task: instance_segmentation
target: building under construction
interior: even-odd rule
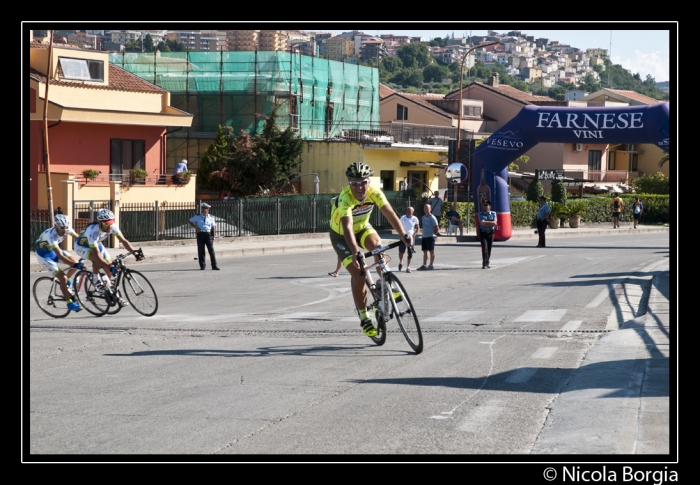
[[[110,62],[170,92],[172,106],[194,115],[193,122],[190,128],[175,128],[168,131],[167,154],[167,165],[170,169],[182,158],[188,159],[190,168],[198,169],[200,157],[215,138],[219,125],[231,126],[237,135],[244,131],[252,135],[262,132],[265,120],[255,114],[269,115],[275,105],[279,105],[277,123],[282,130],[290,126],[305,140],[343,139],[350,132],[378,130],[379,126],[379,82],[378,69],[282,51],[238,51],[188,52],[110,53]]]

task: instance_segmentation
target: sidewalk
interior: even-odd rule
[[[224,238],[217,238],[215,244],[217,260],[253,255],[295,252],[312,252],[332,250],[328,232],[268,236],[259,236]],[[177,261],[193,261],[197,254],[196,239],[191,239],[179,240],[155,241],[133,243],[134,247],[143,249],[146,263],[161,263]],[[617,235],[635,233],[668,232],[670,228],[661,226],[641,226],[634,230],[631,225],[613,229],[609,224],[575,228],[548,229],[545,234],[548,241],[562,237],[575,237],[605,235]],[[441,236],[436,244],[478,242],[473,227],[469,233],[465,232],[463,236]],[[514,228],[510,240],[531,240],[535,245],[538,237],[531,228]],[[29,252],[29,271],[34,272],[41,270],[34,253]],[[397,238],[396,234],[388,231],[380,232],[383,238],[391,240]],[[111,248],[110,253],[114,256],[121,251]]]

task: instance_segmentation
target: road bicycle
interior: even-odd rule
[[[368,315],[376,321],[377,335],[370,338],[378,345],[383,345],[386,340],[386,323],[395,319],[408,343],[416,354],[420,354],[423,349],[423,340],[418,318],[412,303],[404,287],[395,273],[391,271],[387,265],[390,259],[388,255],[383,254],[388,250],[398,246],[402,243],[398,241],[385,246],[380,246],[371,251],[364,254],[358,253],[358,259],[362,273],[365,277],[368,290],[374,301],[368,305]],[[382,275],[380,279],[375,283],[369,270],[376,266],[380,267]],[[366,265],[365,259],[376,255],[377,261],[370,265]],[[411,251],[415,252],[415,248],[411,247]]]
[[[64,318],[72,311],[67,307],[68,303],[63,294],[59,280],[54,276],[44,276],[37,279],[33,286],[33,296],[36,303],[43,312],[52,317],[57,318]],[[74,275],[72,291],[77,292],[76,284],[79,272]],[[77,268],[74,265],[60,270],[64,273]],[[83,258],[78,263],[84,263]]]
[[[81,271],[76,278],[76,292],[78,301],[85,310],[96,316],[102,316],[106,314],[114,314],[120,311],[122,306],[119,300],[123,294],[131,306],[139,313],[145,316],[152,316],[157,312],[158,306],[157,294],[149,281],[142,273],[128,268],[124,261],[130,254],[138,257],[142,256],[142,249],[118,255],[110,265],[116,269],[116,276],[109,277],[103,273],[99,274],[107,291],[97,289],[93,280],[93,272],[85,270]]]

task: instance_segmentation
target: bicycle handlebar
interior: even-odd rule
[[[142,249],[141,248],[125,253],[121,254],[115,258],[115,259],[112,263],[113,266],[115,264],[117,260],[121,261],[127,258],[128,256],[133,254],[133,255],[137,257],[143,255]]]
[[[363,254],[364,257],[368,257],[373,256],[380,253],[398,246],[400,245],[402,241],[397,241],[395,242],[385,246],[380,246],[369,252]]]

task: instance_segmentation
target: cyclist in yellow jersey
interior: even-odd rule
[[[351,275],[351,285],[354,302],[358,311],[363,331],[369,338],[378,334],[367,314],[367,297],[365,279],[361,274],[360,265],[357,258],[360,250],[371,251],[382,244],[381,239],[369,222],[370,216],[375,204],[400,236],[410,250],[411,242],[407,236],[399,219],[382,191],[370,186],[370,178],[374,174],[369,166],[361,162],[354,162],[345,170],[349,185],[340,194],[333,204],[330,222],[330,237],[333,247],[344,266]]]

